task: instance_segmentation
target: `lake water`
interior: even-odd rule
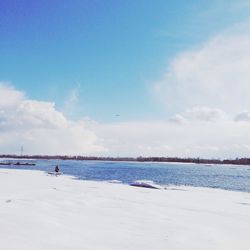
[[[250,166],[222,165],[190,164],[157,163],[112,162],[102,161],[85,161],[63,160],[35,160],[37,166],[0,166],[0,168],[25,169],[43,170],[44,171],[49,172],[54,170],[55,165],[59,165],[61,171],[65,174],[73,175],[81,180],[93,180],[102,181],[117,180],[129,184],[136,180],[151,180],[158,184],[165,186],[170,185],[185,185],[201,187],[221,188],[222,189],[238,191],[250,192]],[[17,160],[8,160],[2,159],[1,161],[10,162],[8,161],[17,162]],[[26,160],[19,161],[30,162]]]

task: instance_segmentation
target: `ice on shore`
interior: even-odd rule
[[[164,187],[162,187],[159,185],[158,185],[154,182],[150,180],[139,180],[135,181],[130,184],[132,186],[141,187],[148,188],[157,189],[161,189]]]
[[[161,250],[165,249],[174,250],[250,250],[249,234],[250,230],[250,194],[246,193],[204,188],[185,187],[174,189],[160,190],[141,188],[135,188],[127,185],[102,182],[76,180],[64,175],[58,177],[50,176],[43,172],[35,171],[0,169],[0,176],[0,233],[1,237],[0,250],[27,250],[32,249],[61,250],[65,249],[104,250]]]

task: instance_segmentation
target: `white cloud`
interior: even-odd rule
[[[176,114],[167,121],[178,124],[183,124],[187,123],[187,121],[185,117],[181,114]]]
[[[65,128],[67,125],[67,121],[63,114],[55,110],[55,103],[37,101],[31,100],[24,100],[26,101],[22,101],[18,107],[17,112],[17,122],[19,121],[25,125],[29,124],[35,126],[33,127],[50,128]]]
[[[168,120],[171,122],[173,122],[179,124],[184,124],[188,122],[215,122],[227,119],[227,115],[222,110],[218,109],[214,109],[206,107],[194,107],[190,109],[189,109],[184,112],[180,114],[176,114]]]
[[[238,122],[227,119],[220,119],[224,115],[221,110],[211,109],[203,107],[192,109],[175,116],[175,120],[169,121],[108,123],[108,124],[99,123],[89,120],[83,120],[73,121],[69,119],[56,109],[54,104],[49,102],[42,102],[28,99],[22,92],[18,91],[12,87],[4,85],[0,85],[0,89],[12,97],[12,102],[3,103],[0,108],[0,149],[1,153],[19,153],[21,145],[24,145],[24,153],[31,154],[64,154],[75,155],[79,154],[84,155],[139,156],[169,156],[192,157],[231,157],[248,156],[250,152],[250,123]]]
[[[245,146],[249,144],[250,138],[250,123],[239,123],[228,120],[220,120],[216,122],[187,122],[176,125],[176,123],[170,122],[133,122],[110,124],[98,124],[92,128],[98,136],[102,138],[102,142],[109,150],[108,154],[116,156],[137,156],[141,155],[146,156],[168,156],[191,157],[206,157],[227,158],[249,156],[250,150]]]
[[[245,121],[249,122],[250,120],[250,112],[248,111],[244,111],[240,113],[235,117],[235,121]]]
[[[249,96],[250,88],[250,43],[249,24],[238,26],[212,39],[201,47],[193,50],[182,53],[172,60],[162,79],[154,84],[154,90],[158,99],[160,99],[170,114],[183,112],[184,110],[196,107],[207,107],[215,109],[220,109],[232,114],[239,112],[246,109],[250,109],[250,100]]]
[[[250,32],[245,32],[250,26],[247,24],[229,31],[212,39],[200,48],[182,53],[175,58],[170,64],[161,80],[154,84],[154,88],[157,98],[161,100],[168,111],[170,119],[157,122],[122,122],[104,124],[93,121],[73,121],[64,115],[71,112],[77,107],[79,87],[73,89],[65,105],[65,113],[60,113],[52,102],[42,102],[28,99],[23,92],[17,90],[9,85],[0,84],[0,149],[2,153],[13,152],[19,152],[20,146],[24,145],[25,153],[54,154],[66,154],[126,156],[168,156],[191,157],[219,157],[223,158],[244,157],[249,157],[250,151],[250,112],[241,110],[250,110]]]
[[[0,103],[0,149],[2,153],[15,153],[19,152],[20,146],[24,145],[25,153],[30,154],[79,154],[84,155],[93,154],[97,154],[101,152],[106,152],[105,148],[99,144],[97,136],[90,130],[86,128],[84,122],[80,121],[75,122],[67,119],[63,114],[55,109],[54,103],[37,101],[28,99],[23,92],[17,90],[9,85],[1,84],[0,87],[0,97],[2,97]]]
[[[188,109],[184,114],[185,117],[190,120],[205,121],[216,121],[221,120],[226,118],[226,114],[221,110],[220,109],[216,109],[205,107],[193,107],[192,109]]]
[[[25,96],[23,92],[18,91],[8,83],[0,83],[0,109],[4,108],[5,109],[13,108],[14,107],[20,103],[21,101],[25,99]]]
[[[161,152],[161,154],[176,156],[225,157],[225,158],[240,157],[249,157],[250,151],[249,140],[250,142],[250,112],[241,110],[250,110],[250,100],[249,96],[250,90],[250,24],[246,23],[241,25],[237,25],[222,34],[215,37],[200,47],[189,51],[184,52],[175,57],[170,63],[161,79],[153,84],[154,93],[158,101],[160,101],[166,109],[170,118],[164,123],[141,124],[137,129],[137,134],[129,138],[137,143],[144,140],[144,145],[151,145],[152,149],[151,152]],[[160,151],[158,145],[168,145],[171,150]],[[130,131],[123,126],[122,132],[128,137],[130,136],[123,131]],[[127,148],[132,147],[132,145],[127,145]],[[147,130],[149,134],[145,136]]]

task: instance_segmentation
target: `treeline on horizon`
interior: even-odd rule
[[[137,157],[108,157],[86,156],[78,156],[56,155],[53,156],[49,155],[23,155],[5,154],[1,154],[0,158],[4,158],[25,159],[44,159],[48,160],[52,159],[67,160],[85,160],[108,161],[121,161],[144,162],[167,162],[186,163],[209,164],[225,164],[246,165],[250,165],[250,158],[246,158],[226,159],[223,160],[219,159],[210,159],[194,158],[190,158],[168,157],[141,157],[143,156]]]

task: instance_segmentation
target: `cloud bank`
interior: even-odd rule
[[[112,124],[97,124],[92,128],[98,136],[101,137],[104,144],[114,156],[122,156],[126,155],[133,156],[168,156],[191,157],[225,158],[242,157],[247,157],[250,153],[250,122],[236,122],[232,120],[223,120],[216,122],[212,121],[190,121],[186,120],[185,123],[176,123],[171,121],[145,122],[128,122]]]
[[[20,153],[20,146],[24,145],[24,153],[29,154],[53,154],[82,155],[119,156],[169,156],[192,157],[229,157],[248,156],[250,152],[250,113],[246,111],[239,113],[232,119],[219,109],[214,109],[202,107],[197,107],[178,114],[171,118],[164,121],[144,122],[134,122],[100,123],[89,120],[82,120],[74,121],[69,119],[62,113],[57,110],[54,103],[37,101],[29,99],[24,93],[6,84],[0,84],[0,91],[1,98],[0,107],[0,147],[1,153]]]
[[[250,42],[249,23],[245,23],[240,25],[235,25],[234,27],[215,37],[198,48],[181,53],[174,58],[170,63],[161,79],[153,84],[154,93],[157,99],[165,108],[169,117],[168,121],[179,126],[180,135],[175,135],[179,143],[173,142],[169,143],[181,149],[183,144],[183,152],[189,151],[191,155],[215,157],[227,157],[250,156],[249,145],[250,137],[249,133],[250,125],[250,100],[249,96],[250,90]],[[176,155],[183,155],[178,149]]]
[[[22,144],[26,154],[55,154],[115,156],[169,156],[222,158],[249,157],[250,153],[250,48],[250,34],[246,31],[250,25],[246,25],[239,28],[228,31],[212,39],[199,48],[184,52],[175,57],[167,68],[161,79],[153,84],[154,94],[168,112],[163,121],[100,123],[93,121],[69,119],[66,114],[77,108],[77,88],[71,92],[65,106],[65,113],[59,112],[53,103],[31,100],[22,92],[9,85],[0,84],[0,153],[18,153]]]
[[[60,112],[55,108],[55,104],[50,102],[44,102],[28,99],[23,92],[17,90],[13,87],[5,84],[0,84],[0,147],[1,153],[19,153],[22,144],[24,147],[24,153],[31,154],[87,154],[106,152],[106,149],[98,144],[98,138],[93,132],[87,129],[83,121],[73,121],[68,119]]]
[[[246,24],[217,36],[206,43],[202,47],[189,51],[183,52],[173,59],[166,71],[163,78],[154,84],[154,90],[158,99],[160,99],[169,113],[178,112],[195,107],[207,107],[216,109],[220,109],[228,113],[233,114],[250,109],[250,100],[249,96],[250,88],[250,38],[249,29],[250,25]]]

